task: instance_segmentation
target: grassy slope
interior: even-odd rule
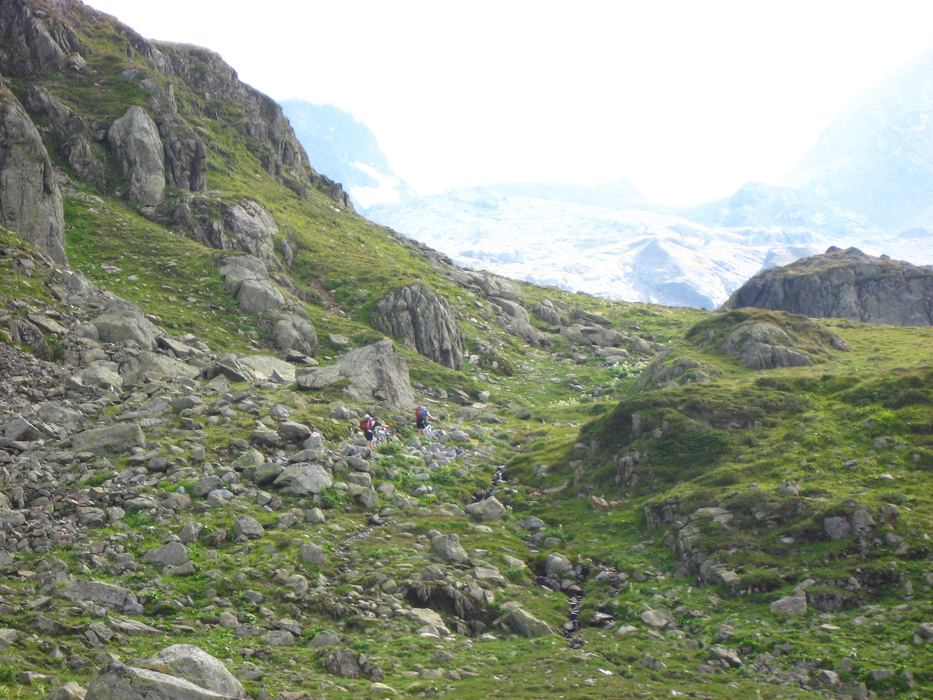
[[[340,625],[354,649],[372,655],[387,671],[386,682],[408,694],[448,692],[459,697],[669,697],[672,690],[718,697],[786,697],[786,689],[759,684],[751,671],[697,676],[693,667],[709,659],[708,647],[721,640],[732,648],[780,653],[784,664],[821,658],[830,669],[845,656],[856,660],[850,679],[865,678],[869,668],[910,667],[925,690],[933,683],[933,669],[911,637],[918,622],[931,620],[929,556],[919,549],[930,530],[931,416],[931,329],[902,329],[827,322],[853,349],[814,367],[753,372],[690,341],[688,331],[710,313],[613,302],[522,284],[528,307],[547,294],[612,319],[617,328],[639,332],[723,371],[711,384],[658,391],[634,389],[636,367],[608,368],[567,359],[580,349],[558,343],[553,352],[532,349],[497,328],[488,312],[472,307],[469,296],[443,281],[430,264],[375,225],[341,210],[323,195],[301,200],[273,180],[238,135],[239,117],[233,110],[214,119],[188,114],[188,125],[202,136],[209,148],[208,188],[226,200],[249,196],[264,202],[298,250],[293,276],[304,291],[333,290],[344,315],[308,305],[320,335],[345,334],[359,345],[379,337],[364,323],[372,303],[393,287],[425,280],[458,307],[469,347],[490,344],[514,371],[510,375],[468,365],[462,373],[443,369],[402,348],[417,381],[470,393],[487,388],[504,424],[477,431],[474,440],[489,456],[471,469],[435,473],[439,494],[420,498],[424,508],[346,546],[358,562],[380,561],[385,574],[398,577],[423,564],[406,534],[422,535],[432,528],[460,533],[467,549],[479,549],[502,568],[506,552],[525,560],[533,571],[547,552],[531,550],[517,521],[532,514],[545,520],[558,549],[585,566],[612,565],[630,577],[622,589],[589,579],[582,620],[600,607],[635,625],[645,607],[670,607],[703,648],[695,649],[678,637],[639,632],[622,638],[595,627],[585,629],[586,654],[568,651],[562,639],[435,642],[407,634],[390,634],[367,617],[332,620],[321,610],[303,611],[304,641],[318,629]],[[78,186],[67,195],[68,250],[74,265],[92,280],[139,305],[174,333],[192,332],[218,349],[259,350],[266,342],[252,319],[241,317],[223,290],[214,264],[219,255],[141,217],[114,197],[119,187],[95,193]],[[139,656],[176,641],[191,641],[240,670],[250,663],[241,650],[258,645],[201,623],[217,596],[234,599],[243,622],[264,620],[264,606],[286,616],[292,601],[275,573],[297,561],[296,537],[323,540],[331,559],[325,568],[303,567],[302,574],[344,580],[347,593],[373,585],[372,573],[339,570],[335,550],[366,526],[366,516],[330,495],[329,524],[273,531],[261,546],[193,546],[192,559],[202,574],[158,582],[147,564],[125,582],[144,593],[146,620],[166,632],[160,639],[134,638],[121,657]],[[720,505],[735,513],[732,529],[704,525],[700,545],[720,555],[742,578],[744,595],[694,586],[696,577],[674,578],[673,527],[647,532],[643,508],[676,497],[685,515],[700,507]],[[89,34],[95,80],[63,75],[42,79],[88,116],[108,121],[147,96],[117,74],[134,61],[112,50],[121,44],[104,25]],[[801,619],[778,618],[767,605],[808,576],[827,581],[870,566],[898,572],[898,583],[860,607],[825,619],[812,612]],[[874,509],[891,501],[902,508],[898,533],[917,545],[917,557],[896,557],[884,546],[859,554],[850,542],[828,543],[816,537],[823,515],[845,512],[853,502]],[[323,676],[320,652],[301,646],[284,650],[263,646],[259,653],[267,678],[247,683],[249,689],[331,691],[338,681],[353,697],[366,695],[366,683]],[[512,508],[508,519],[490,535],[475,531],[439,506],[464,501],[487,484],[496,463],[506,463],[513,484],[501,498]],[[0,659],[0,688],[13,697],[42,697],[14,679],[23,666],[86,682],[97,667],[64,668],[50,661],[48,641],[35,637]],[[521,588],[500,590],[490,616],[514,599],[557,627],[567,613],[564,596],[539,589],[525,573],[509,573]],[[329,420],[326,408],[285,390],[268,399],[295,406],[295,418],[316,424],[333,444],[345,435],[347,426]],[[628,448],[651,454],[636,489],[618,488],[613,481],[612,455]],[[248,436],[253,422],[243,420],[205,430],[208,458],[224,460],[230,439]],[[129,519],[129,548],[139,554],[176,529],[136,517]],[[380,477],[410,491],[412,470],[402,455],[386,452],[377,470]],[[2,275],[0,295],[49,300],[39,279]],[[442,666],[433,659],[439,650],[452,654],[464,677],[433,680],[416,670]],[[664,436],[630,440],[630,413],[638,412],[652,428],[668,423]],[[208,532],[231,527],[232,514],[215,510],[200,516]],[[75,472],[76,483],[104,483],[116,465]],[[4,625],[27,630],[36,620],[34,610],[6,616]],[[580,496],[592,492],[615,502],[610,512],[593,511]],[[666,660],[667,671],[650,672],[636,663],[647,653]],[[793,479],[803,488],[800,498],[778,497],[776,487]],[[903,677],[870,682],[877,691],[906,689]],[[151,487],[159,495],[191,482],[187,476]],[[263,605],[248,605],[240,596],[247,587],[264,593]],[[73,634],[60,643],[68,650],[92,657]],[[180,108],[199,99],[176,84]],[[31,577],[12,577],[7,585],[28,592]],[[517,420],[509,404],[531,408],[532,419]],[[75,571],[85,562],[65,552],[56,553]],[[100,542],[118,541],[126,532],[102,530]],[[160,449],[191,450],[168,435]],[[78,628],[90,621],[76,611],[64,620]],[[441,405],[438,410],[449,423],[457,407]],[[271,525],[276,516],[256,509],[256,516]],[[768,528],[755,514],[762,512],[779,526]],[[27,570],[42,557],[25,559]]]

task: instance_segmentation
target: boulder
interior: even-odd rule
[[[302,563],[320,566],[326,565],[326,557],[323,549],[320,545],[313,543],[306,543],[300,546],[300,558]]]
[[[316,330],[312,322],[297,313],[274,314],[275,321],[272,334],[277,347],[285,353],[292,352],[300,353],[309,357],[316,357],[318,348],[318,340]]]
[[[234,524],[233,531],[236,536],[248,539],[260,539],[265,533],[265,528],[256,519],[251,516],[245,515],[236,518]]]
[[[129,180],[129,189],[128,196],[131,201],[144,206],[157,206],[163,202],[166,179],[165,172],[164,151],[157,126],[146,110],[138,105],[133,105],[118,119],[113,123],[107,133],[107,139],[125,175]]]
[[[521,608],[516,608],[507,615],[506,621],[515,633],[524,637],[533,638],[555,634],[555,631],[545,622],[535,617]]]
[[[244,688],[219,660],[195,646],[186,644],[168,646],[145,661],[147,666],[169,669],[172,673],[215,693],[231,698],[245,698],[246,694]]]
[[[382,403],[389,408],[408,409],[415,405],[415,394],[410,382],[407,363],[394,349],[390,340],[386,339],[374,344],[350,351],[343,355],[330,367],[307,370],[297,377],[297,388],[304,390],[319,390],[338,383],[346,384],[344,391],[351,400],[362,403]]]
[[[438,535],[432,538],[431,543],[431,549],[437,556],[446,561],[451,561],[459,563],[463,563],[468,562],[469,558],[459,541],[459,536],[455,534],[449,534],[447,535]]]
[[[274,248],[274,238],[280,230],[272,214],[255,200],[245,200],[238,203],[228,204],[223,215],[223,240],[220,245],[212,245],[216,248],[240,250],[251,254],[268,264],[277,268],[278,264]]]
[[[480,501],[466,505],[463,510],[478,521],[492,521],[501,519],[507,509],[494,497],[490,497]]]
[[[373,327],[398,339],[407,346],[441,365],[460,370],[463,358],[463,338],[455,319],[455,312],[447,300],[433,292],[426,285],[416,284],[389,293],[375,304],[370,320]]]
[[[234,696],[214,692],[177,676],[143,668],[132,667],[119,663],[111,663],[100,670],[89,685],[85,700],[228,700]]]
[[[334,484],[332,477],[325,467],[316,463],[296,463],[287,466],[272,484],[285,495],[300,497],[314,495]]]
[[[219,272],[224,281],[224,289],[235,298],[240,308],[247,312],[258,312],[282,307],[285,303],[285,298],[269,277],[268,270],[262,260],[251,255],[231,256],[223,260]]]
[[[156,348],[157,338],[161,333],[145,316],[141,310],[128,302],[120,301],[114,301],[97,317],[91,320],[97,330],[101,339],[113,343],[132,341],[146,349],[152,350]]]
[[[545,575],[549,578],[555,578],[561,575],[566,574],[572,571],[573,566],[569,559],[560,553],[555,552],[548,555],[544,563]]]
[[[776,612],[788,615],[801,615],[807,613],[807,600],[805,596],[801,595],[794,595],[790,596],[784,596],[771,604],[770,608],[772,612]]]
[[[128,589],[101,581],[74,580],[58,590],[57,595],[75,601],[89,601],[111,609],[120,610],[132,610],[138,606],[138,601],[134,593]]]
[[[76,452],[90,452],[96,454],[105,454],[112,453],[116,454],[129,452],[133,447],[145,447],[146,443],[145,437],[139,424],[134,422],[125,422],[84,431],[75,435],[72,440],[72,449]]]
[[[176,566],[184,564],[189,561],[188,550],[186,546],[180,542],[172,542],[165,545],[155,547],[147,551],[142,557],[143,561],[154,565],[161,566],[171,565]]]

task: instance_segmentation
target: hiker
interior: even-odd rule
[[[362,429],[365,438],[367,442],[367,447],[372,449],[372,443],[375,429],[379,425],[379,421],[368,414],[365,414],[360,424],[360,428]]]
[[[429,420],[436,420],[424,406],[420,405],[415,409],[416,425],[418,436],[423,436],[424,430]]]

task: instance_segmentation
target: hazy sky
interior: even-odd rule
[[[777,183],[796,165],[822,130],[857,96],[933,46],[933,0],[501,0],[158,0],[86,0],[89,5],[115,16],[148,38],[202,45],[219,52],[245,82],[277,99],[294,98],[337,105],[367,125],[375,134],[393,169],[423,195],[462,185],[539,181],[596,184],[627,176],[651,198],[667,204],[688,204],[725,196],[749,179]]]

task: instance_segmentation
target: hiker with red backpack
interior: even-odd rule
[[[418,435],[423,436],[428,420],[436,420],[434,416],[422,405],[420,405],[415,409],[416,426]]]
[[[367,447],[372,448],[372,443],[375,429],[379,425],[379,421],[368,414],[365,414],[360,424],[361,429],[367,442]]]

